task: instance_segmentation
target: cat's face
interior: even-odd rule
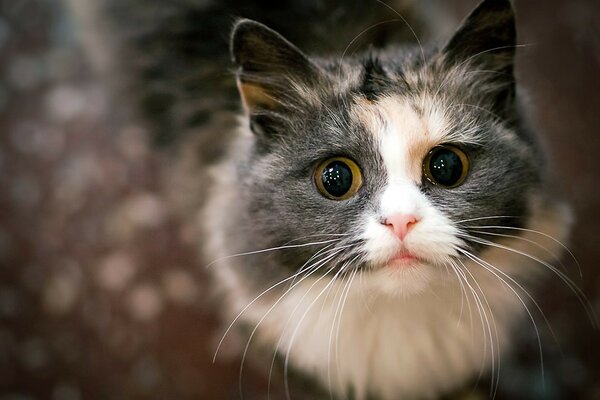
[[[433,279],[445,279],[448,267],[465,257],[458,249],[479,252],[473,225],[523,226],[527,220],[529,204],[541,181],[538,157],[515,115],[512,65],[514,50],[514,22],[511,11],[490,6],[475,11],[444,49],[424,52],[413,48],[392,48],[345,60],[311,60],[277,34],[257,22],[240,21],[233,36],[233,56],[240,67],[239,88],[250,120],[232,155],[233,174],[228,217],[222,220],[231,254],[283,247],[234,261],[261,267],[242,270],[250,283],[276,283],[302,270],[315,276],[348,276],[355,271],[365,271],[367,286],[387,293],[407,295],[422,290]]]

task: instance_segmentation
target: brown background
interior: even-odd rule
[[[93,76],[77,38],[75,26],[61,4],[50,0],[0,0],[0,399],[57,399],[186,398],[213,399],[238,398],[238,359],[231,343],[213,366],[211,360],[215,345],[215,314],[206,300],[207,283],[201,268],[196,265],[189,229],[166,206],[158,179],[165,161],[149,144],[143,128],[120,117],[119,103],[108,96],[102,82]],[[559,189],[573,205],[577,218],[570,247],[584,270],[580,280],[573,261],[564,259],[570,275],[581,286],[596,309],[600,310],[599,234],[600,216],[600,2],[596,0],[517,0],[520,42],[529,45],[519,50],[518,75],[529,96],[531,114],[551,155]],[[600,399],[600,342],[580,304],[558,279],[549,279],[536,294],[560,342],[556,344],[540,320],[546,365],[545,392],[541,385],[539,357],[531,327],[523,326],[515,358],[503,365],[502,388],[497,398],[566,399]],[[244,373],[245,398],[264,398],[264,381],[249,369]],[[456,15],[465,15],[475,1],[449,1]]]

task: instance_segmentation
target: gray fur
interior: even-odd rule
[[[423,113],[421,99],[425,93],[439,102],[450,120],[452,143],[466,151],[473,167],[462,185],[448,190],[422,179],[418,188],[435,208],[452,222],[481,217],[506,216],[512,217],[471,221],[470,225],[501,225],[509,227],[529,227],[534,212],[553,207],[543,154],[525,121],[513,72],[516,38],[514,14],[509,0],[483,0],[445,45],[415,44],[413,33],[397,15],[379,2],[354,2],[290,1],[286,11],[274,9],[272,2],[260,0],[251,5],[236,1],[175,0],[167,2],[148,0],[91,2],[110,16],[113,23],[103,28],[121,40],[118,56],[106,57],[130,73],[124,92],[135,94],[143,115],[149,120],[158,143],[177,143],[185,156],[174,172],[177,179],[172,191],[189,202],[180,209],[186,221],[194,220],[199,208],[203,266],[209,263],[224,300],[223,313],[232,319],[246,304],[234,304],[238,297],[247,300],[298,271],[326,244],[302,245],[345,235],[341,243],[359,243],[365,213],[381,216],[380,201],[389,177],[373,133],[351,117],[362,102],[374,105],[390,95],[402,98],[418,113]],[[342,201],[333,201],[319,194],[312,175],[319,162],[334,156],[349,157],[360,166],[364,182],[357,195]],[[234,72],[239,84],[252,84],[265,96],[246,110],[236,131],[231,114],[242,109],[235,95]],[[358,245],[339,254],[327,266],[329,274],[337,273],[344,261],[353,260],[349,271],[370,271]],[[413,25],[422,2],[397,0],[394,5]],[[237,20],[231,36],[231,63],[226,54],[227,32],[237,16],[260,19],[284,35],[250,19]],[[279,286],[265,294],[262,301],[274,305],[288,286]],[[414,27],[422,38],[423,31],[437,31],[440,21]],[[475,241],[466,241],[467,249],[480,256],[485,249]],[[288,245],[301,246],[241,256],[233,255]],[[481,236],[473,229],[463,228],[475,237],[496,241],[499,237]],[[256,320],[248,319],[244,328],[251,331]],[[77,10],[85,1],[70,0]],[[365,36],[355,36],[370,26]],[[540,213],[557,219],[551,211]],[[310,376],[310,371],[293,371]],[[266,343],[270,352],[275,344]]]
[[[394,45],[353,55],[310,58],[273,31],[253,21],[241,20],[235,26],[232,38],[232,57],[237,62],[239,82],[258,84],[277,105],[252,107],[242,125],[242,131],[254,133],[240,135],[216,173],[229,176],[216,188],[215,201],[209,203],[206,213],[214,213],[217,206],[222,210],[206,229],[207,234],[227,238],[218,252],[207,250],[214,257],[327,239],[334,235],[348,235],[342,244],[360,240],[361,216],[367,211],[378,213],[379,199],[386,184],[387,174],[372,135],[350,118],[351,111],[361,100],[376,103],[382,97],[392,94],[405,98],[418,112],[422,93],[434,93],[447,110],[457,141],[452,143],[468,152],[472,167],[466,181],[455,189],[444,189],[423,179],[419,188],[437,208],[452,221],[489,216],[513,216],[507,219],[485,219],[471,224],[526,227],[532,198],[546,195],[543,157],[525,123],[516,97],[513,64],[516,41],[511,2],[486,0],[467,19],[446,46],[420,48],[414,45]],[[228,268],[236,274],[248,292],[255,294],[297,272],[321,246],[293,248],[226,260]],[[314,185],[313,172],[318,162],[333,156],[343,156],[353,159],[362,169],[364,184],[357,195],[345,201],[333,201],[321,195]],[[334,274],[343,262],[361,255],[359,246],[337,255],[330,272]],[[369,270],[360,256],[352,265],[352,269]],[[269,292],[268,298],[276,299],[285,291],[283,287]],[[466,242],[476,254],[482,249],[478,244]]]
[[[347,234],[359,231],[360,217],[367,208],[377,212],[378,200],[386,180],[386,172],[371,135],[349,118],[349,111],[358,98],[394,93],[413,100],[417,110],[419,94],[434,91],[451,112],[454,127],[463,142],[453,143],[466,149],[472,161],[472,170],[464,184],[452,190],[435,187],[424,178],[420,189],[453,221],[494,215],[515,217],[509,220],[485,220],[473,224],[523,226],[528,215],[529,194],[541,190],[543,167],[538,151],[523,137],[529,135],[514,100],[498,109],[497,97],[512,98],[503,93],[512,90],[512,65],[493,51],[468,59],[486,50],[484,42],[465,53],[457,52],[455,39],[444,49],[429,48],[423,54],[413,46],[398,46],[345,58],[317,59],[311,62],[319,66],[321,76],[313,76],[317,70],[308,66],[308,58],[274,32],[255,22],[243,20],[236,25],[233,36],[234,60],[240,53],[253,54],[256,60],[271,58],[271,63],[262,62],[248,71],[244,63],[239,64],[239,80],[246,81],[250,72],[253,81],[264,84],[281,105],[277,110],[257,110],[249,116],[255,130],[268,130],[270,134],[243,138],[244,150],[236,147],[228,162],[236,165],[238,187],[229,189],[237,192],[236,203],[225,207],[236,212],[230,214],[235,230],[229,233],[231,254],[284,245],[300,238],[318,234]],[[331,156],[348,156],[361,166],[365,182],[359,196],[337,203],[324,197],[315,189],[312,174],[318,162]],[[271,279],[266,280],[262,271],[257,286],[279,280],[305,263],[314,252],[314,248],[301,248],[254,257],[253,263],[266,266]],[[256,46],[247,49],[237,45],[240,35],[263,35],[264,40],[286,46],[286,58],[273,57],[274,49]],[[365,74],[371,73],[373,63],[379,65],[379,82],[376,90],[372,84],[365,94]],[[515,38],[509,35],[500,52],[514,55]],[[496,21],[502,26],[508,24],[508,30],[514,29],[514,19]],[[497,25],[489,24],[489,32],[498,33]],[[294,81],[303,88],[301,92],[294,91]],[[494,36],[490,49],[500,46]],[[465,27],[479,22],[467,19]],[[467,37],[461,39],[470,46],[472,42]],[[465,35],[463,27],[456,35]],[[488,70],[479,70],[485,64]],[[348,253],[346,259],[356,254]],[[513,16],[505,10],[504,15]]]

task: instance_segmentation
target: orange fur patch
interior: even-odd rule
[[[272,97],[271,97],[266,89],[259,85],[238,81],[238,88],[245,107],[249,112],[260,108],[275,109],[278,105],[277,101]]]
[[[421,181],[423,159],[432,148],[444,142],[448,135],[448,129],[442,113],[438,111],[433,102],[428,103],[424,101],[422,113],[417,112],[409,102],[398,96],[389,96],[375,102],[371,102],[364,100],[358,100],[352,111],[352,118],[362,125],[376,137],[378,143],[392,180],[399,180],[403,177],[417,183]]]

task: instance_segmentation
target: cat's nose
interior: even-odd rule
[[[410,229],[418,222],[418,218],[413,214],[396,214],[384,219],[384,224],[392,229],[394,233],[400,240],[404,240]]]

